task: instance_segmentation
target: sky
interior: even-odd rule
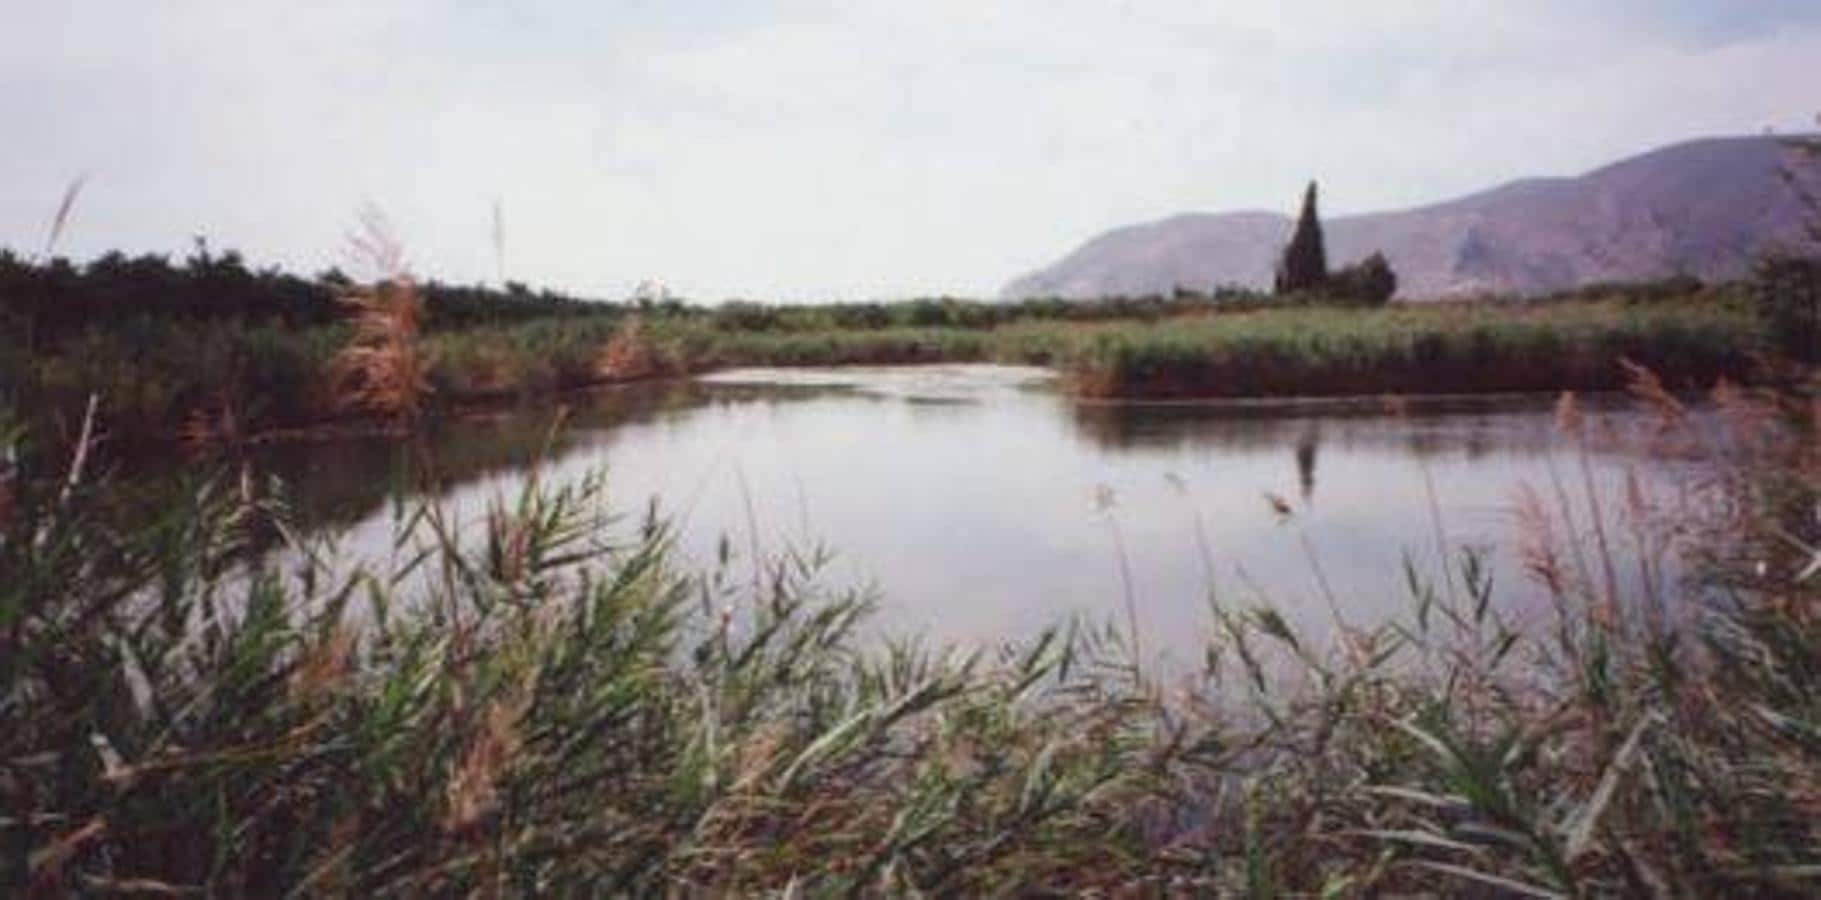
[[[1624,156],[1695,136],[1811,130],[1821,103],[1821,3],[1814,0],[1372,0],[780,0],[771,4],[701,0],[316,0],[0,1],[0,246],[40,254],[65,187],[87,176],[56,251],[82,260],[111,249],[185,255],[197,236],[265,263],[311,273],[346,261],[346,237],[367,207],[384,211],[418,275],[462,282],[512,280],[613,300],[652,280],[687,298],[799,301],[985,295],[1108,228],[1194,210],[1294,209],[1304,182],[1318,177],[1328,215],[1438,202],[1519,176],[1578,173]],[[504,259],[493,239],[498,208]]]

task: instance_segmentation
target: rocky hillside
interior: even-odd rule
[[[1402,298],[1427,299],[1487,292],[1535,294],[1601,281],[1646,279],[1685,273],[1712,280],[1739,276],[1764,250],[1801,243],[1805,209],[1779,173],[1798,159],[1778,137],[1698,139],[1628,159],[1578,177],[1525,179],[1444,203],[1412,209],[1332,218],[1325,223],[1331,265],[1341,265],[1382,249],[1400,276]],[[1294,222],[1272,211],[1186,215],[1105,232],[1051,266],[1012,281],[1001,293],[1006,297],[1056,296],[1074,298],[1165,293],[1178,286],[1205,290],[1222,284],[1268,288],[1275,259]],[[1821,174],[1803,176],[1821,188]]]

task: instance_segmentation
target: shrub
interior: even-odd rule
[[[1359,262],[1343,268],[1333,274],[1326,291],[1341,302],[1369,306],[1383,306],[1396,294],[1398,280],[1388,261],[1381,252],[1375,252]]]
[[[1815,362],[1821,359],[1821,257],[1804,257],[1788,255],[1772,255],[1761,260],[1757,267],[1752,285],[1753,297],[1779,351],[1798,361]]]

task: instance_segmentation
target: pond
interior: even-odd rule
[[[550,442],[542,478],[557,483],[604,467],[616,508],[637,517],[652,500],[675,522],[687,560],[711,567],[724,546],[743,556],[825,544],[837,553],[825,581],[876,586],[881,601],[877,627],[943,641],[983,642],[1025,636],[1074,614],[1123,628],[1129,595],[1147,657],[1194,661],[1212,625],[1208,603],[1275,604],[1300,628],[1327,633],[1336,617],[1364,626],[1409,609],[1404,559],[1436,576],[1439,545],[1484,549],[1504,604],[1515,617],[1535,614],[1537,591],[1524,583],[1515,551],[1514,497],[1525,483],[1552,497],[1552,478],[1582,485],[1579,452],[1557,429],[1549,397],[1435,398],[1392,412],[1382,400],[1155,404],[1084,403],[1062,394],[1043,370],[995,366],[917,367],[730,371],[686,382],[638,385],[571,397],[567,422],[552,438],[550,410],[517,412],[449,424],[433,435],[429,457],[453,486],[443,499],[472,518],[489,498],[517,490],[529,459]],[[385,554],[393,522],[385,497],[407,478],[415,454],[383,441],[346,441],[269,449],[263,462],[289,481],[304,520],[344,531],[343,545],[371,556]],[[1632,471],[1658,486],[1668,477],[1653,464],[1615,451],[1595,453],[1590,472],[1604,486]],[[1614,406],[1608,418],[1637,417]]]

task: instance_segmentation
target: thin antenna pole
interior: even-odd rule
[[[75,202],[82,190],[88,178],[88,173],[83,173],[72,180],[66,188],[49,230],[43,254],[49,258],[64,231]]]
[[[496,198],[493,205],[492,235],[496,257],[496,268],[499,283],[503,289],[506,282],[506,262],[505,229],[503,213],[503,200]]]

